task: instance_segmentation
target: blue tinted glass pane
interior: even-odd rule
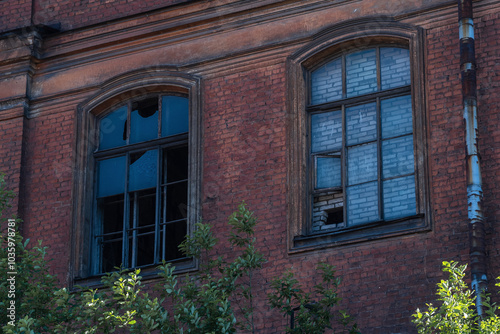
[[[347,208],[348,226],[351,226],[375,221],[379,220],[378,197],[378,185],[376,181],[367,183],[347,188]]]
[[[376,55],[376,49],[369,49],[347,55],[346,58],[346,93],[347,97],[351,97],[374,92],[377,91],[377,78]]]
[[[384,217],[386,220],[399,218],[416,214],[416,207],[415,184],[414,175],[388,180],[383,182],[383,187]]]
[[[317,175],[316,188],[319,189],[323,188],[340,187],[341,185],[341,161],[340,157],[317,157]]]
[[[129,178],[129,191],[133,191],[155,187],[156,187],[157,177],[157,164],[158,150],[151,150],[145,152],[135,153],[130,155]]]
[[[410,69],[410,63],[409,50],[400,48],[380,48],[381,74],[381,83],[382,89],[387,89],[409,85],[411,84]]]
[[[413,135],[399,137],[394,139],[384,140],[382,143],[382,174],[383,178],[393,177],[406,174],[413,173],[414,169]]]
[[[124,156],[114,158],[98,161],[98,197],[104,197],[124,193],[125,187],[125,177],[126,157]]]
[[[381,123],[382,138],[387,138],[412,133],[412,112],[411,95],[407,95],[381,101]]]
[[[312,152],[328,151],[339,150],[342,145],[342,114],[340,110],[329,112],[311,115],[311,130],[312,136],[311,140]]]
[[[370,141],[376,140],[377,136],[377,127],[376,106],[376,102],[362,105],[346,108],[346,137],[347,145],[353,145]]]
[[[330,101],[334,101],[342,98],[342,66],[341,59],[339,58],[324,65],[311,73],[311,104],[318,104]]]
[[[136,143],[158,138],[158,101],[156,97],[132,103],[130,135],[130,143]]]
[[[100,120],[99,125],[99,150],[122,146],[126,144],[126,130],[127,112],[127,108],[128,107],[124,106],[112,112],[105,117]]]
[[[347,157],[348,161],[347,165],[348,173],[348,184],[352,185],[364,182],[376,180],[377,178],[377,147],[376,143],[367,144],[348,148],[348,155]]]
[[[162,137],[164,137],[187,132],[189,131],[189,108],[188,99],[183,97],[173,96],[164,96],[162,99]]]

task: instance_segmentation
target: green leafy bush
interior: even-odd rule
[[[255,245],[254,229],[257,222],[252,212],[242,203],[229,219],[231,230],[228,241],[237,256],[229,261],[212,255],[212,251],[218,242],[208,224],[198,223],[192,236],[187,237],[180,248],[188,256],[198,259],[201,268],[195,275],[178,277],[174,274],[175,267],[165,262],[159,268],[160,283],[151,295],[143,290],[140,270],[118,271],[102,276],[103,288],[91,290],[81,288],[73,292],[58,288],[56,277],[49,274],[48,262],[46,258],[47,248],[42,246],[41,240],[35,247],[28,248],[29,239],[24,241],[16,227],[23,223],[19,220],[6,220],[7,224],[15,227],[14,231],[7,230],[2,232],[0,254],[0,326],[5,334],[30,333],[123,333],[163,333],[224,334],[240,332],[256,332],[254,321],[255,306],[253,292],[253,279],[255,271],[261,267],[265,260]],[[297,313],[297,328],[289,333],[321,333],[329,326],[331,314],[330,310],[338,301],[336,290],[340,281],[335,276],[331,266],[321,265],[323,282],[314,288],[317,296],[321,296],[312,311],[304,313],[301,308]],[[272,283],[278,294],[270,299],[272,306],[288,314],[290,309],[281,305],[287,299],[282,294],[291,294],[288,301],[306,305],[313,302],[311,295],[300,289],[290,273]],[[15,296],[8,296],[12,291],[8,276],[9,257],[15,248]],[[0,174],[0,216],[13,194],[5,190],[3,180]],[[9,305],[13,299],[15,303],[15,316],[9,317]],[[350,322],[351,318],[341,311],[343,321]],[[289,290],[281,284],[290,284]]]
[[[466,265],[459,265],[455,262],[443,262],[443,271],[449,274],[449,278],[437,284],[437,290],[438,300],[442,304],[438,307],[428,304],[428,310],[423,312],[418,309],[414,315],[413,322],[416,324],[419,334],[488,334],[500,332],[500,317],[496,314],[497,306],[491,302],[490,297],[486,294],[482,296],[482,303],[485,314],[482,318],[477,315],[474,293],[464,281]]]
[[[357,326],[346,312],[342,310],[335,310],[336,306],[341,300],[337,292],[338,287],[341,283],[341,279],[335,276],[334,266],[324,263],[320,263],[317,269],[321,276],[321,283],[315,285],[312,292],[305,292],[298,280],[294,277],[293,273],[289,271],[282,276],[274,279],[271,284],[274,292],[268,295],[268,297],[271,307],[279,309],[285,316],[293,317],[292,324],[285,332],[293,334],[322,334],[328,329],[333,330],[332,326],[334,322],[338,324],[346,331],[351,334],[359,333]]]

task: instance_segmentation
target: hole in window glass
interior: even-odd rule
[[[333,228],[345,227],[343,216],[343,195],[342,191],[329,191],[314,196],[313,207],[313,221],[312,232],[324,232]],[[333,215],[329,216],[331,212]]]
[[[130,137],[130,143],[136,143],[158,138],[158,98],[156,97],[132,103]]]
[[[341,207],[337,208],[326,211],[327,215],[327,219],[325,223],[325,225],[330,225],[328,226],[335,225],[336,225],[343,222],[344,218],[343,217],[343,209],[344,208]]]
[[[122,146],[126,144],[126,132],[127,112],[127,108],[128,107],[124,106],[110,113],[105,117],[100,120],[99,125],[99,150]]]

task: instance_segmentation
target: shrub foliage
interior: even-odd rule
[[[118,270],[102,277],[102,289],[89,289],[79,288],[75,291],[58,288],[56,277],[49,273],[49,262],[46,258],[47,250],[40,241],[36,246],[28,247],[29,240],[23,240],[17,228],[22,222],[18,220],[2,220],[2,227],[10,222],[16,232],[2,228],[0,255],[0,326],[4,333],[100,333],[165,333],[224,334],[240,332],[255,333],[254,315],[256,311],[253,290],[255,272],[260,269],[265,260],[256,247],[254,232],[257,220],[243,202],[229,218],[230,231],[228,242],[237,255],[229,261],[213,255],[213,250],[218,241],[214,236],[209,224],[198,223],[192,236],[187,237],[180,248],[188,256],[199,260],[200,270],[194,275],[177,276],[173,265],[165,263],[159,266],[159,284],[151,294],[144,291],[139,269],[133,270]],[[322,282],[313,287],[316,299],[304,290],[290,272],[272,282],[273,293],[268,296],[271,306],[289,316],[296,307],[295,328],[287,328],[287,333],[324,333],[336,320],[352,333],[353,321],[344,311],[334,311],[340,299],[336,290],[341,281],[334,275],[333,266],[321,263]],[[0,178],[0,216],[13,194],[4,189],[3,178]],[[9,255],[15,251],[15,285],[9,281]],[[15,303],[15,312],[9,309],[11,303]]]

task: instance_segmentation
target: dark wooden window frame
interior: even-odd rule
[[[312,37],[312,41],[290,56],[287,63],[288,77],[288,106],[289,114],[288,121],[289,137],[288,154],[289,159],[288,180],[288,200],[289,204],[288,215],[288,248],[290,253],[301,252],[314,249],[330,247],[405,234],[428,231],[431,229],[431,214],[428,185],[426,109],[424,83],[424,61],[423,30],[417,27],[397,22],[389,18],[381,17],[372,17],[346,22],[332,27]],[[310,227],[312,222],[310,194],[311,184],[311,164],[309,153],[309,113],[322,108],[330,108],[335,105],[342,104],[344,100],[308,108],[309,101],[310,83],[309,76],[312,71],[342,54],[380,46],[390,46],[408,48],[410,52],[411,72],[411,92],[412,98],[415,165],[415,177],[417,193],[417,214],[411,217],[393,220],[389,222],[384,221],[322,233],[311,233]],[[349,103],[355,103],[358,97],[348,98]],[[370,94],[376,98],[385,92]],[[402,91],[410,92],[408,88],[401,88]],[[394,93],[403,93],[394,88]],[[365,99],[364,95],[359,100]]]
[[[201,207],[201,168],[202,164],[201,137],[202,125],[200,108],[201,104],[200,81],[198,77],[178,72],[176,69],[158,67],[127,73],[108,81],[94,95],[78,106],[75,147],[75,161],[71,245],[72,243],[71,265],[72,283],[84,286],[100,286],[100,274],[93,274],[91,256],[92,230],[91,232],[95,193],[94,178],[95,159],[101,156],[101,152],[96,153],[99,140],[98,122],[101,117],[125,102],[153,95],[176,95],[188,97],[189,103],[189,134],[182,139],[189,145],[188,198],[188,235],[193,232],[194,224],[199,220]],[[198,265],[196,261],[190,258],[175,261],[176,271],[179,273],[196,270]],[[141,275],[146,279],[156,277],[157,269],[153,266],[149,268],[143,268]],[[166,138],[154,139],[154,146],[167,146],[170,139]],[[150,142],[132,144],[134,150],[152,147]],[[118,152],[127,148],[110,149]]]

